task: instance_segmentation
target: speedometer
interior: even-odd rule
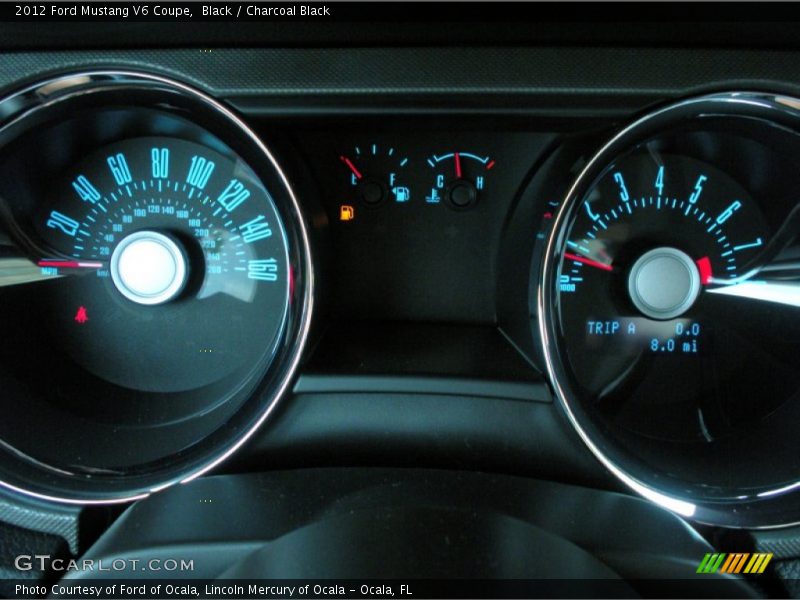
[[[0,220],[3,261],[15,265],[14,277],[0,279],[0,308],[7,316],[0,338],[0,409],[0,485],[50,499],[82,503],[123,501],[199,475],[232,454],[270,414],[292,379],[308,332],[313,294],[313,272],[304,215],[285,175],[261,139],[227,107],[183,84],[144,74],[106,71],[67,75],[37,84],[0,101]]]
[[[715,382],[708,374],[708,358],[721,350],[715,347],[728,325],[718,321],[717,298],[709,294],[737,279],[741,267],[762,247],[769,234],[758,207],[744,188],[727,174],[700,160],[654,152],[637,152],[616,162],[586,197],[566,243],[559,282],[561,330],[566,338],[575,342],[570,348],[570,362],[583,388],[596,397],[599,408],[615,413],[616,418],[653,437],[690,440],[708,434],[707,413],[696,394],[713,395]],[[647,408],[657,398],[669,404],[670,418],[653,420]],[[680,393],[667,396],[661,392],[680,380]],[[637,386],[636,393],[630,394],[634,380]]]
[[[598,458],[630,487],[669,508],[704,521],[732,525],[774,525],[798,518],[800,504],[791,492],[800,486],[796,426],[800,412],[800,293],[796,283],[800,145],[798,102],[789,98],[740,93],[709,96],[683,102],[649,115],[620,133],[593,158],[573,186],[558,213],[548,244],[538,296],[544,352],[555,391],[581,436]]]
[[[171,392],[201,388],[256,367],[266,348],[272,348],[286,321],[290,280],[286,234],[270,194],[249,168],[197,143],[163,137],[130,139],[105,147],[73,167],[53,189],[51,201],[41,206],[37,224],[42,240],[66,259],[43,257],[38,263],[54,276],[69,278],[47,286],[48,302],[58,310],[50,325],[68,348],[71,358],[104,380],[128,390]],[[158,359],[141,348],[158,339]]]

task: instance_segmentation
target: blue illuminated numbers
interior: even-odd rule
[[[670,338],[671,339],[666,340],[665,344],[662,346],[657,338],[653,338],[650,343],[650,347],[651,351],[656,352],[660,350],[668,352],[672,352],[675,350],[676,344],[675,340]]]
[[[690,204],[696,204],[703,190],[703,184],[707,179],[706,175],[700,175],[695,185],[693,193],[690,196],[688,200]]]
[[[60,230],[67,235],[74,237],[78,231],[79,223],[73,219],[62,213],[56,211],[52,211],[47,222],[47,227]]]
[[[199,156],[192,156],[191,163],[188,175],[186,180],[188,184],[200,189],[204,188],[208,182],[215,167],[215,163]]]
[[[588,215],[593,221],[597,221],[600,219],[600,215],[594,213],[591,208],[590,204],[587,200],[584,205],[586,211]]]
[[[73,187],[83,201],[94,203],[102,197],[98,191],[84,175],[79,175],[76,180],[71,183]]]
[[[660,166],[658,170],[657,176],[655,182],[655,186],[658,190],[659,195],[663,195],[664,181],[664,166]]]
[[[700,323],[693,323],[687,327],[684,323],[680,321],[676,323],[675,330],[676,335],[680,336],[683,335],[699,336],[701,329]]]
[[[163,179],[168,177],[169,167],[169,149],[165,148],[152,148],[151,151],[152,177],[156,178]]]
[[[263,215],[259,215],[259,216],[244,224],[239,227],[239,230],[242,234],[243,238],[246,243],[254,242],[271,236],[272,234],[271,228]]]
[[[246,189],[244,185],[238,179],[233,179],[217,199],[217,203],[221,204],[226,211],[231,212],[243,203],[250,195],[250,191]]]
[[[716,224],[722,225],[726,221],[742,206],[740,201],[736,200],[721,213],[716,219]]]
[[[248,264],[248,278],[253,280],[274,282],[277,281],[278,275],[278,267],[276,259],[270,258],[271,259],[250,260]]]
[[[736,252],[746,249],[758,247],[762,245],[763,241],[761,237],[758,237],[755,241],[739,245],[733,247],[733,251]]]
[[[115,155],[107,157],[107,163],[118,186],[132,182],[132,176],[125,157],[121,152]]]
[[[615,181],[620,187],[620,198],[625,202],[629,202],[629,195],[622,175],[620,172],[616,172],[613,177]]]

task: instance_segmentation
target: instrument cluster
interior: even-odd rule
[[[785,96],[746,92],[717,93],[648,108],[629,126],[615,120],[574,130],[544,122],[441,119],[423,115],[393,119],[248,118],[189,85],[145,73],[97,70],[59,75],[8,94],[0,103],[0,217],[3,233],[0,305],[7,320],[0,349],[3,420],[0,424],[0,483],[35,496],[74,503],[125,501],[200,475],[221,462],[254,434],[305,369],[355,377],[368,372],[366,356],[384,356],[382,375],[442,373],[460,378],[545,382],[586,446],[623,483],[655,502],[697,520],[724,525],[773,525],[795,508],[798,390],[797,199],[800,195],[800,103]],[[469,327],[497,332],[521,365],[491,355],[473,338],[449,334]],[[349,349],[360,330],[362,358],[345,365],[330,348]],[[410,336],[403,355],[391,355],[398,328]],[[472,353],[452,352],[462,341],[477,346]]]

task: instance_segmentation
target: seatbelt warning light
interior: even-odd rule
[[[74,319],[78,324],[85,324],[89,320],[86,308],[84,306],[80,306],[78,309]]]
[[[354,207],[349,205],[343,205],[340,207],[340,211],[339,215],[340,221],[351,221],[354,219],[355,213]]]

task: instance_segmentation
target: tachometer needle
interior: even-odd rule
[[[613,272],[614,268],[611,265],[603,263],[571,253],[565,252],[563,256],[567,259],[582,263],[605,271]]]
[[[461,163],[460,159],[460,155],[458,152],[454,152],[454,157],[456,176],[459,179],[461,179],[462,175]]]
[[[340,160],[346,164],[353,174],[358,180],[362,179],[362,175],[361,173],[352,162],[350,159],[344,156],[340,156]]]

